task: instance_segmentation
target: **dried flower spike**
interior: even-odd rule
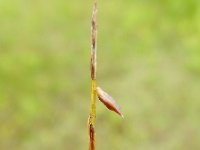
[[[114,99],[105,92],[99,87],[96,87],[96,60],[97,42],[97,17],[96,19],[97,10],[96,1],[93,8],[92,16],[91,27],[91,56],[90,60],[91,78],[91,95],[90,112],[87,125],[88,126],[89,140],[89,150],[95,150],[96,148],[96,139],[95,128],[96,110],[96,98],[98,95],[98,97],[102,103],[104,103],[107,108],[115,112],[121,116],[123,117],[119,106]]]
[[[124,116],[122,115],[120,107],[114,99],[108,94],[99,87],[97,87],[97,95],[100,101],[110,110],[115,112],[121,116],[122,117]]]
[[[91,83],[92,81],[91,90],[91,96],[90,113],[88,122],[89,136],[89,141],[90,139],[89,146],[89,150],[95,150],[95,143],[96,139],[95,134],[95,127],[96,109],[96,95],[97,97],[96,90],[96,44],[97,28],[96,17],[97,9],[96,4],[95,2],[93,9],[92,15],[91,28],[91,60],[90,64],[91,68]]]
[[[97,26],[96,15],[97,11],[96,4],[95,2],[92,14],[92,19],[91,34],[91,41],[92,39],[91,43],[92,41],[91,48],[91,65],[90,63],[91,67],[91,76],[92,80],[95,80],[96,78],[96,52],[97,36]]]

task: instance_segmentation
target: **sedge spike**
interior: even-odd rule
[[[96,1],[93,8],[91,24],[91,55],[90,62],[91,80],[91,97],[90,108],[90,112],[87,125],[88,129],[89,141],[89,150],[95,150],[96,148],[96,137],[95,128],[96,110],[96,99],[98,95],[99,100],[110,110],[115,112],[121,116],[122,118],[123,116],[121,110],[119,106],[115,100],[109,95],[99,87],[96,86],[96,60],[97,42],[97,21],[96,17],[97,11],[97,6]]]
[[[91,28],[91,60],[90,64],[91,74],[91,83],[92,81],[91,90],[91,100],[90,109],[90,113],[88,121],[89,141],[90,139],[89,146],[89,150],[95,150],[95,143],[96,139],[95,134],[95,127],[96,109],[96,99],[97,95],[96,90],[96,46],[97,30],[97,26],[96,17],[97,9],[96,4],[95,2],[93,9],[92,15]]]

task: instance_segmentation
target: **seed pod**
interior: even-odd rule
[[[122,115],[120,107],[114,99],[99,87],[97,87],[97,95],[100,101],[110,110],[115,112],[121,116],[122,117],[124,116]]]

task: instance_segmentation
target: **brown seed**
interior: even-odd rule
[[[110,110],[115,112],[121,116],[122,117],[124,116],[122,115],[120,107],[114,99],[108,94],[99,87],[97,87],[97,95],[100,101]]]

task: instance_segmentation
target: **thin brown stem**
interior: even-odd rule
[[[91,89],[91,96],[90,113],[88,122],[89,138],[90,139],[89,146],[89,150],[95,150],[96,141],[95,132],[95,127],[96,109],[96,99],[97,95],[96,88],[96,56],[97,32],[97,31],[96,13],[97,13],[96,3],[95,2],[92,14],[91,37],[91,65],[91,78],[92,82]]]

